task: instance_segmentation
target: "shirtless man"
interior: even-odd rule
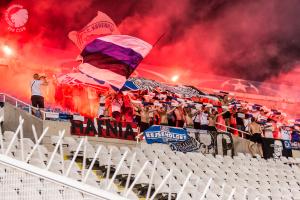
[[[160,125],[164,125],[168,126],[168,114],[172,113],[176,108],[171,109],[169,110],[167,106],[168,105],[164,105],[159,109],[157,111],[160,117]]]
[[[174,111],[176,118],[176,127],[183,127],[185,122],[184,119],[184,112],[182,106],[183,105],[179,105]]]
[[[251,124],[250,122],[249,127],[251,135],[251,139],[250,140],[255,143],[250,146],[250,150],[254,152],[253,145],[260,144],[262,143],[262,134],[263,134],[261,126],[256,122],[254,117],[251,118]],[[261,145],[257,146],[258,150],[261,156],[263,155],[262,150],[262,149]]]

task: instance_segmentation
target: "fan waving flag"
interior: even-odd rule
[[[100,37],[94,40],[90,43],[86,45],[81,54],[83,59],[83,63],[79,67],[80,71],[88,76],[93,78],[98,81],[103,81],[109,84],[114,88],[121,89],[124,84],[129,77],[143,59],[150,51],[152,49],[152,45],[138,38],[126,35],[109,35],[107,36]]]

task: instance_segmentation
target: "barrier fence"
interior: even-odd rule
[[[42,120],[46,120],[46,117],[49,116],[54,115],[59,113],[52,112],[48,112],[33,106],[12,96],[4,93],[0,93],[0,102],[7,102],[17,107],[17,108],[21,108],[22,110],[26,111],[30,114],[35,114],[35,116],[41,118]],[[40,116],[34,113],[38,113],[39,111],[41,114]]]

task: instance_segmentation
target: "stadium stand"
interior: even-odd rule
[[[120,146],[90,143],[86,137],[64,137],[63,131],[57,136],[52,136],[53,152],[41,144],[40,138],[35,142],[28,138],[22,138],[22,118],[16,132],[5,131],[1,137],[0,174],[1,198],[6,199],[80,199],[137,199],[141,198],[152,199],[180,199],[184,200],[197,199],[294,199],[300,199],[300,170],[297,164],[300,160],[282,157],[276,160],[241,154],[233,157],[192,152],[188,153],[174,152],[166,145],[141,143],[140,146],[130,148],[126,146]]]

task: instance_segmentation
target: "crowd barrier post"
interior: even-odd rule
[[[117,174],[122,166],[125,159],[128,153],[128,151],[126,151],[122,157],[115,171],[115,172],[112,177],[106,189],[107,190],[109,191],[112,185],[115,178],[116,178]]]
[[[159,186],[155,191],[151,197],[150,200],[154,200],[155,197],[159,191],[165,184],[165,183],[169,178],[172,174],[173,173],[173,169],[170,170],[170,171],[162,181]]]
[[[209,189],[210,185],[212,181],[212,178],[210,178],[207,183],[203,192],[200,198],[200,200],[203,200],[205,196]]]
[[[111,161],[113,149],[111,148],[110,147],[109,155],[108,164],[106,176],[105,183],[108,183],[109,179],[111,165]]]
[[[97,149],[97,150],[92,161],[86,174],[85,175],[85,176],[83,180],[84,184],[86,182],[88,177],[89,177],[89,173],[90,174],[95,163],[97,158],[100,153],[102,149],[102,146],[99,146]]]
[[[86,160],[87,148],[88,138],[86,135],[84,138],[83,154],[82,168],[81,173],[82,177],[81,180],[83,181],[85,174]]]
[[[17,136],[19,133],[23,125],[24,121],[25,120],[21,118],[20,122],[19,120],[19,125],[13,136],[13,137],[6,150],[5,155],[7,156],[11,149],[11,148],[17,137]]]
[[[136,177],[135,178],[133,182],[130,186],[128,190],[126,191],[125,196],[127,198],[129,194],[132,190],[138,179],[139,179],[146,167],[149,163],[149,161],[146,161],[143,166],[140,170]]]
[[[20,130],[20,139],[21,153],[21,160],[24,161],[24,139],[23,141],[24,136],[23,129],[23,125]],[[20,115],[19,120],[20,123],[22,119]]]
[[[67,170],[65,174],[66,177],[68,177],[68,176],[75,161],[75,160],[77,157],[81,147],[84,141],[84,139],[83,137],[80,141],[79,145],[78,145],[75,153],[71,161]]]
[[[32,125],[33,134],[35,138],[36,142],[35,140],[35,144],[33,148],[27,157],[25,161],[28,162],[31,157],[36,149],[38,148],[38,151],[41,158],[42,158],[41,155],[41,153],[38,147],[42,140],[46,134],[49,128],[50,127],[46,127],[43,131],[39,139],[37,141],[37,135],[36,130],[34,125]]]
[[[186,179],[185,178],[185,183],[184,181],[183,185],[180,190],[178,194],[177,193],[177,197],[176,200],[180,200],[180,198],[189,180],[192,174],[192,171],[190,171]]]
[[[130,165],[130,167],[128,175],[125,186],[124,192],[127,191],[127,190],[129,186],[132,172],[134,163],[136,158],[136,152],[134,152],[134,153],[131,159],[132,159]]]
[[[151,175],[149,182],[148,190],[147,191],[146,200],[148,200],[149,199],[152,186],[152,184],[154,177],[155,172],[158,161],[157,158],[154,163],[154,164]]]
[[[63,173],[64,175],[65,168],[64,161],[65,163],[64,158],[63,143],[62,142],[58,143],[60,144],[59,147],[60,154],[61,160],[62,175]],[[65,130],[63,130],[63,133],[65,133]]]
[[[64,131],[59,131],[59,139],[54,149],[50,158],[49,162],[47,163],[46,170],[49,170],[52,163],[54,159],[55,155],[58,150],[59,146],[60,148],[60,142],[61,144],[65,133],[65,129]]]

